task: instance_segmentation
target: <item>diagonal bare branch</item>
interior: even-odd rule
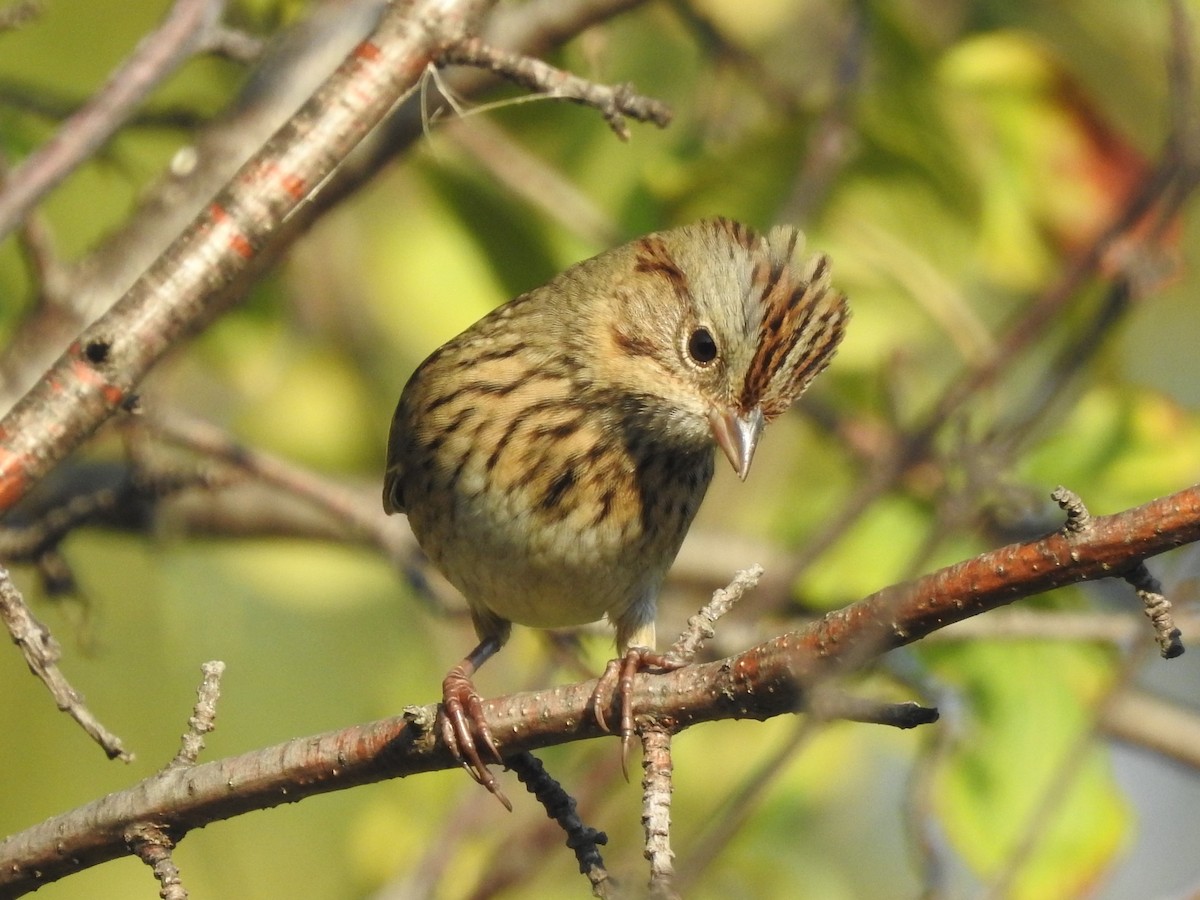
[[[101,424],[131,400],[135,386],[163,356],[229,305],[246,279],[259,272],[259,251],[274,231],[319,188],[340,161],[418,80],[445,48],[476,28],[489,0],[412,0],[388,6],[372,36],[361,43],[313,96],[241,169],[235,177],[108,312],[78,337],[41,380],[0,423],[0,510],[6,509]]]

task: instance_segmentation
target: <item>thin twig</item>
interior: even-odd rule
[[[152,824],[143,823],[128,830],[124,836],[130,851],[149,866],[162,887],[159,896],[164,900],[187,900],[189,894],[183,886],[179,870],[172,857],[174,843],[163,828]]]
[[[803,111],[795,90],[776,75],[759,54],[748,49],[730,37],[718,23],[689,0],[676,0],[671,5],[673,10],[693,33],[700,44],[720,61],[726,61],[735,68],[740,70],[744,79],[785,117],[793,119],[801,115]],[[782,221],[792,221],[792,217],[784,216]],[[811,154],[801,154],[806,157]]]
[[[361,495],[341,485],[322,478],[311,471],[258,448],[248,446],[218,426],[193,417],[173,413],[169,415],[145,417],[144,423],[149,432],[170,443],[234,467],[309,503],[337,520],[355,534],[371,538],[371,542],[393,555],[396,548],[396,529],[375,503],[369,513],[364,507]]]
[[[577,813],[575,799],[568,794],[558,781],[549,775],[541,761],[528,752],[521,752],[505,758],[505,763],[544,807],[548,817],[556,821],[566,834],[566,845],[575,853],[580,873],[587,877],[592,886],[593,897],[608,898],[612,884],[599,850],[608,840],[606,834],[584,824]]]
[[[636,93],[632,85],[626,84],[612,86],[600,85],[550,65],[534,57],[508,51],[490,45],[476,37],[468,37],[447,48],[442,57],[443,64],[477,67],[502,77],[522,87],[550,96],[593,107],[600,111],[612,130],[623,140],[628,140],[630,136],[625,117],[666,127],[672,118],[671,110],[663,102]]]
[[[1184,653],[1181,630],[1175,625],[1172,610],[1172,605],[1164,595],[1161,583],[1151,575],[1145,563],[1141,561],[1126,577],[1128,583],[1133,586],[1143,603],[1145,613],[1152,623],[1161,654],[1164,659],[1176,658]]]
[[[13,582],[7,569],[0,564],[0,614],[13,640],[19,647],[31,671],[43,682],[54,698],[59,709],[68,713],[105,752],[110,759],[118,758],[126,762],[133,761],[133,755],[125,750],[120,739],[101,724],[86,706],[82,695],[72,687],[57,665],[61,652],[58,644],[48,629],[35,618]]]
[[[1018,608],[1011,608],[956,623],[927,636],[927,640],[939,643],[1005,640],[1028,641],[1044,640],[1062,642],[1102,642],[1115,645],[1127,644],[1143,632],[1144,622],[1126,613]],[[1186,609],[1176,620],[1181,629],[1200,631],[1200,613]]]
[[[1200,714],[1186,701],[1174,702],[1134,687],[1127,687],[1110,698],[1102,711],[1101,726],[1104,733],[1134,747],[1149,749],[1166,759],[1200,772]]]
[[[195,471],[158,473],[148,477],[129,465],[86,462],[56,470],[52,479],[54,492],[36,495],[37,502],[16,507],[4,519],[0,529],[0,557],[11,561],[36,562],[44,553],[54,551],[71,532],[86,525],[101,525],[124,530],[148,531],[153,523],[156,504],[161,500],[198,487],[211,490],[221,486],[221,480],[212,473]]]
[[[438,133],[470,155],[473,161],[483,168],[514,196],[534,206],[546,219],[555,223],[565,233],[572,234],[595,247],[608,247],[620,243],[623,235],[612,216],[600,208],[597,202],[551,164],[526,148],[497,125],[482,116],[469,120],[455,119]]]
[[[1176,658],[1184,653],[1180,629],[1175,626],[1171,604],[1163,594],[1161,583],[1151,575],[1144,561],[1140,561],[1123,577],[1135,590],[1142,601],[1145,613],[1152,623],[1163,659]],[[1091,526],[1091,516],[1082,499],[1067,488],[1060,486],[1053,491],[1051,496],[1067,514],[1067,520],[1064,526],[1064,535],[1084,535]]]
[[[901,729],[910,729],[938,721],[940,712],[935,708],[927,707],[912,701],[897,703],[886,702],[868,698],[862,698],[829,689],[815,691],[807,710],[821,721],[839,720],[852,721],[867,724],[879,724]]]
[[[211,53],[226,59],[245,65],[257,62],[264,52],[266,41],[239,29],[231,28],[218,23],[210,28],[197,50],[201,52]]]
[[[141,41],[131,56],[112,74],[107,82],[84,106],[62,125],[57,134],[15,168],[0,188],[0,240],[12,231],[34,205],[113,135],[136,106],[171,73],[190,57],[223,12],[224,0],[177,0],[160,27]]]
[[[197,700],[194,706],[192,715],[188,721],[188,728],[182,737],[180,749],[172,761],[168,764],[168,768],[186,767],[195,765],[204,746],[204,736],[215,729],[216,705],[220,696],[220,681],[225,669],[225,662],[215,660],[207,662],[202,665],[203,678],[197,692]]]
[[[846,32],[837,55],[833,93],[823,112],[810,130],[805,152],[799,154],[802,163],[790,191],[790,195],[780,214],[780,221],[804,222],[815,216],[833,186],[837,173],[851,157],[856,144],[853,121],[854,105],[861,95],[862,74],[865,68],[869,15],[865,7],[859,4],[850,4],[843,8],[847,21]]]
[[[414,0],[385,7],[372,36],[362,43],[278,132],[245,164],[237,175],[169,246],[110,310],[89,326],[0,423],[0,511],[9,507],[100,425],[128,403],[141,379],[168,353],[227,308],[271,260],[259,252],[289,216],[322,184],[336,166],[420,78],[429,62],[475,27],[492,0]]]
[[[445,615],[450,607],[448,592],[437,590],[439,582],[418,548],[407,527],[383,514],[377,494],[371,496],[259,448],[248,446],[214,424],[177,413],[147,416],[140,420],[148,432],[166,443],[194,452],[214,462],[230,467],[294,498],[332,523],[342,541],[359,541],[380,551],[385,558],[403,572],[414,588],[415,596],[440,615]],[[286,518],[287,507],[275,503],[272,508],[281,518]],[[314,532],[314,537],[326,540],[335,535]],[[297,521],[296,534],[304,535],[303,522]]]
[[[761,565],[756,564],[737,572],[728,587],[716,591],[707,605],[689,619],[685,630],[667,652],[667,657],[685,664],[690,663],[706,641],[715,636],[715,624],[724,615],[750,590],[756,586],[765,571]]]
[[[649,895],[656,900],[674,900],[679,897],[672,884],[674,875],[673,854],[670,844],[671,804],[673,766],[671,751],[671,733],[669,729],[656,724],[641,729],[643,749],[643,805],[642,820],[646,840],[645,855],[650,864]]]
[[[66,270],[59,260],[51,231],[43,217],[31,211],[24,221],[18,233],[18,244],[34,288],[34,295],[38,305],[28,318],[34,318],[40,314],[52,314],[57,312],[64,296],[67,279]],[[8,157],[0,149],[0,190],[11,173]],[[0,360],[0,382],[4,377],[3,366]]]

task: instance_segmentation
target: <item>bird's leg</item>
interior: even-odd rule
[[[443,701],[441,721],[442,738],[452,753],[477,782],[490,790],[511,812],[512,806],[481,757],[479,744],[483,746],[497,763],[504,764],[499,751],[483,714],[482,700],[470,679],[477,669],[499,650],[502,642],[498,637],[484,638],[459,664],[452,668],[443,681]]]

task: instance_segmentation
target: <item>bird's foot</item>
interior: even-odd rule
[[[493,794],[511,812],[511,803],[499,786],[494,776],[482,758],[480,747],[497,763],[503,765],[503,760],[483,714],[482,700],[463,664],[459,664],[449,672],[443,682],[443,702],[440,719],[442,737],[451,752],[473,778]]]
[[[606,732],[611,732],[605,713],[616,700],[620,700],[620,713],[619,730],[622,741],[622,769],[628,781],[627,763],[635,731],[633,713],[633,679],[636,674],[652,670],[667,672],[680,668],[685,664],[680,661],[643,647],[631,647],[624,656],[609,661],[597,684],[592,700],[593,713],[600,728]]]

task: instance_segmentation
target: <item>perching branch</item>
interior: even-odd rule
[[[888,650],[911,643],[949,624],[1067,584],[1113,576],[1134,568],[1144,559],[1200,539],[1200,489],[1199,485],[1116,515],[1095,517],[1085,533],[1069,536],[1063,531],[1004,547],[879,592],[793,632],[786,633],[732,657],[660,674],[635,676],[633,703],[640,717],[670,724],[676,733],[704,721],[733,718],[765,719],[806,709],[812,692],[828,678],[857,669]],[[190,830],[244,812],[352,786],[459,765],[437,736],[435,706],[411,707],[404,716],[301,739],[240,756],[184,769],[167,769],[137,785],[37,825],[0,843],[0,899],[17,896],[78,870],[125,854],[124,832],[131,824],[151,820],[167,825],[176,843]],[[484,702],[486,718],[505,755],[602,736],[590,706],[598,682],[593,680],[554,689],[510,695]]]

